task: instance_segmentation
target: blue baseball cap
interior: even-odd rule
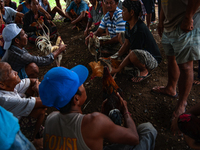
[[[4,47],[2,47],[6,50],[9,49],[9,48],[11,45],[13,39],[20,33],[22,29],[17,26],[17,24],[13,23],[7,25],[6,26],[3,30],[2,37],[3,35],[4,43]]]
[[[85,66],[81,65],[78,65],[73,68],[69,70],[69,69],[62,67],[57,67],[53,68],[46,73],[43,80],[42,81],[39,86],[39,91],[40,97],[42,101],[43,105],[50,107],[54,107],[58,109],[58,110],[66,105],[70,102],[72,98],[76,93],[77,92],[79,87],[84,83],[88,76],[89,72],[87,68]]]

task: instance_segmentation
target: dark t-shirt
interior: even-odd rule
[[[9,7],[13,8],[15,11],[17,9],[16,4],[16,3],[11,1]]]
[[[161,62],[162,58],[158,47],[153,37],[153,36],[147,27],[142,20],[139,19],[133,28],[130,30],[129,24],[130,23],[126,22],[125,29],[125,38],[129,40],[130,44],[130,49],[132,50],[136,49],[140,49],[148,51],[157,61],[159,63]]]

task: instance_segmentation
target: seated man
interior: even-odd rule
[[[85,26],[87,23],[87,12],[89,8],[87,4],[87,3],[82,0],[75,0],[71,2],[69,7],[66,10],[66,14],[67,18],[65,19],[69,18],[71,20],[71,24],[72,24],[76,25],[74,27],[78,26],[77,27]]]
[[[103,10],[104,11],[102,4],[103,6],[104,4],[104,2],[96,0],[90,0],[90,2],[92,5],[89,9],[88,18],[88,22],[84,32],[85,37],[86,35],[87,37],[90,31],[91,31],[95,32],[98,28],[102,18],[103,18],[104,14]],[[94,21],[94,23],[95,27],[93,29],[89,30],[89,29],[91,26]]]
[[[61,147],[65,147],[62,149],[67,149],[71,146],[71,149],[86,150],[92,149],[93,150],[103,150],[103,139],[105,138],[110,141],[114,143],[121,143],[116,145],[112,145],[104,148],[106,150],[111,150],[109,149],[117,150],[117,148],[125,148],[133,150],[153,150],[154,148],[157,132],[153,126],[149,123],[140,124],[137,129],[134,122],[132,119],[127,106],[127,102],[123,100],[118,93],[121,103],[123,109],[121,113],[122,113],[124,117],[125,127],[120,126],[113,123],[108,117],[101,113],[97,112],[92,113],[83,115],[81,108],[86,100],[87,96],[86,91],[83,84],[87,78],[88,74],[88,69],[81,65],[79,65],[69,70],[69,69],[62,67],[58,67],[54,68],[47,72],[43,80],[39,86],[39,92],[42,102],[44,105],[57,108],[60,111],[53,112],[48,116],[45,123],[44,140],[44,149],[48,150],[51,149],[56,149]]]
[[[124,43],[118,52],[113,56],[111,56],[111,58],[115,58],[122,55],[129,50],[131,50],[130,52],[123,61],[117,69],[113,68],[111,73],[116,73],[120,71],[126,66],[131,63],[133,64],[136,70],[138,70],[136,74],[132,79],[133,82],[139,82],[143,80],[150,75],[148,71],[148,69],[152,69],[156,68],[161,61],[162,60],[160,52],[156,43],[153,37],[153,36],[147,27],[139,17],[141,10],[141,3],[138,1],[125,0],[123,3],[123,19],[128,22],[126,22],[125,41]]]
[[[4,0],[5,6],[13,8],[15,11],[17,8],[16,2],[12,2],[11,0]]]
[[[38,66],[43,66],[51,64],[54,60],[61,52],[65,50],[65,45],[60,45],[59,49],[58,49],[52,53],[46,56],[41,57],[37,56],[34,56],[28,53],[28,51],[23,47],[27,45],[27,36],[24,31],[24,30],[19,28],[16,24],[9,24],[4,28],[3,32],[4,44],[4,48],[6,51],[1,61],[6,62],[7,62],[11,65],[12,69],[18,72],[21,79],[28,77],[31,78],[37,78],[38,76],[39,70]]]
[[[107,51],[110,53],[115,53],[116,51],[116,44],[120,42],[119,39],[119,33],[125,31],[125,22],[122,17],[122,10],[117,7],[118,5],[118,0],[105,0],[105,4],[107,12],[101,21],[101,22],[98,29],[97,30],[94,34],[97,36],[102,36],[106,29],[107,28],[111,38],[111,40],[103,41],[100,42],[100,45],[103,46],[110,44],[113,44],[109,46]],[[89,35],[86,39],[86,46],[88,43]],[[115,43],[115,47],[114,45]]]
[[[3,19],[6,24],[13,22],[15,22],[20,23],[24,15],[22,13],[18,12],[12,8],[10,7],[4,7],[4,1],[2,0],[0,2],[0,9]]]
[[[52,27],[51,26],[49,22],[48,22],[46,18],[39,10],[40,4],[39,6],[38,0],[32,0],[31,3],[31,10],[25,14],[23,20],[24,24],[23,27],[24,31],[28,34],[28,38],[29,42],[30,42],[34,44],[36,39],[39,35],[43,35],[43,31],[42,28],[44,29],[46,33],[49,32],[50,32],[50,38],[55,37],[57,32],[57,30],[56,26]],[[38,19],[42,16],[43,18],[43,22],[47,27],[47,28],[42,25],[44,24],[42,24],[36,26],[32,24],[35,23],[37,24]],[[48,27],[49,31],[47,29]]]
[[[19,124],[17,118],[13,116],[13,114],[9,112],[2,107],[0,105],[0,133],[1,131],[0,140],[0,149],[3,150],[3,149],[10,150],[20,150],[24,149],[29,150],[35,150],[35,148],[31,142],[21,133]]]
[[[52,21],[58,11],[58,14],[62,16],[63,17],[67,17],[66,14],[61,10],[63,9],[61,9],[57,6],[56,6],[51,10],[50,4],[49,4],[48,0],[39,0],[39,3],[41,7],[51,15],[51,19]]]
[[[8,63],[4,62],[0,62],[0,77],[1,75],[0,84],[0,106],[13,113],[13,115],[19,119],[20,124],[22,133],[30,140],[34,140],[35,137],[39,130],[41,125],[43,122],[45,116],[46,106],[43,105],[40,99],[40,97],[27,97],[34,95],[39,96],[38,91],[39,81],[36,79],[31,78],[31,79],[28,78],[21,80],[18,75],[16,71],[12,70],[11,66]]]

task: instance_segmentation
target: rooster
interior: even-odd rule
[[[91,80],[92,79],[94,79],[96,77],[103,77],[103,68],[105,67],[102,66],[100,61],[97,62],[93,61],[95,62],[90,62],[89,64],[92,70]]]
[[[52,53],[52,52],[56,51],[59,47],[60,41],[62,45],[63,43],[64,45],[64,43],[59,35],[56,42],[56,45],[54,46],[52,46],[50,41],[46,38],[44,36],[40,36],[36,39],[35,43],[36,41],[36,44],[37,48],[46,54]],[[60,63],[62,59],[62,52],[61,55],[60,53],[56,59],[56,65],[59,66],[60,66]]]
[[[116,121],[115,123],[119,125],[122,123],[120,110],[122,109],[121,103],[119,97],[117,96],[117,92],[119,92],[123,97],[122,91],[118,86],[111,75],[109,71],[108,67],[104,67],[103,80],[103,98],[106,99],[107,99],[104,103],[103,109],[103,113],[108,116],[114,121],[114,120]],[[116,116],[118,118],[113,119],[113,112],[115,117]]]
[[[95,56],[95,59],[97,63],[97,52],[100,46],[100,44],[99,40],[97,36],[92,33],[94,32],[90,32],[89,37],[89,39],[88,48],[91,54]]]

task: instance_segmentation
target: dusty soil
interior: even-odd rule
[[[190,149],[184,141],[183,137],[173,136],[170,130],[170,120],[174,109],[177,102],[178,98],[171,98],[166,96],[160,95],[155,95],[151,94],[151,88],[157,85],[166,85],[168,76],[167,71],[167,61],[158,35],[156,29],[156,24],[151,26],[152,32],[161,52],[163,59],[160,65],[156,69],[151,72],[152,76],[140,83],[135,84],[131,82],[129,76],[126,74],[118,74],[115,80],[124,93],[124,99],[127,100],[129,110],[131,113],[136,125],[146,122],[151,122],[158,131],[155,150],[181,150]],[[78,32],[77,30],[72,30],[72,25],[69,23],[60,22],[56,22],[57,27],[60,34],[65,44],[67,44],[67,48],[66,52],[63,56],[62,60],[61,65],[67,68],[71,68],[79,64],[85,65],[89,70],[91,76],[91,69],[88,63],[95,60],[95,59],[90,53],[84,43],[84,38],[83,34],[84,30]],[[100,111],[103,100],[102,91],[102,78],[96,78],[91,80],[89,76],[84,85],[85,85],[88,97],[83,108],[83,113],[90,113],[96,111]],[[189,108],[196,104],[199,100],[198,98],[200,94],[200,86],[193,86],[190,94],[188,98],[188,104],[187,108]],[[53,67],[57,67],[55,62],[50,65],[45,67],[40,67],[40,74],[39,76],[40,82],[47,71]],[[27,48],[32,54],[37,55],[45,55],[31,45],[28,45]],[[54,110],[53,108],[48,108],[47,115]]]

